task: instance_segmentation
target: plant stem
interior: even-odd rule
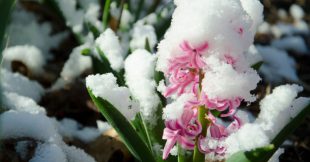
[[[182,146],[178,144],[178,162],[192,162],[192,153],[188,152],[186,152],[186,150],[181,147]]]
[[[184,151],[180,145],[178,143],[178,162],[185,162],[185,155]]]
[[[196,137],[195,149],[194,150],[193,162],[204,162],[205,160],[205,154],[201,153],[198,148],[198,140],[200,135],[205,136],[206,136],[208,122],[205,118],[205,113],[206,115],[207,110],[204,106],[200,106],[198,109],[198,120],[201,124],[202,128],[202,130],[201,134]]]
[[[196,137],[195,141],[195,145],[193,158],[193,162],[204,162],[205,160],[205,154],[204,154],[199,151],[198,144],[198,140],[200,136],[204,136],[205,137],[207,133],[208,122],[209,121],[205,119],[205,116],[207,112],[207,107],[206,107],[203,105],[202,105],[198,107],[198,121],[201,125],[202,129],[201,133]],[[199,70],[199,88],[200,94],[202,91],[202,81],[204,76],[202,70]]]

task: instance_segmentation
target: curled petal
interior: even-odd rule
[[[194,139],[192,139],[184,137],[180,137],[178,141],[182,148],[186,149],[187,150],[193,150],[195,146],[195,144]]]
[[[195,119],[195,123],[188,126],[186,130],[185,131],[186,136],[191,137],[195,137],[199,134],[201,133],[202,129],[202,127],[200,123],[196,120]]]
[[[163,159],[167,159],[168,156],[171,150],[175,144],[178,138],[178,136],[174,136],[171,138],[167,139],[166,143],[163,150]]]
[[[243,121],[241,121],[241,119],[236,116],[233,116],[234,120],[227,128],[227,131],[230,133],[232,133],[236,131],[241,128],[242,124],[243,126]]]

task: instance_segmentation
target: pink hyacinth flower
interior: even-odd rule
[[[205,64],[202,59],[202,52],[204,52],[208,47],[208,43],[204,43],[201,45],[195,48],[190,45],[187,41],[184,41],[179,47],[183,50],[184,54],[169,61],[170,65],[169,64],[168,74],[170,75],[169,80],[171,84],[171,86],[169,86],[164,94],[165,98],[171,95],[176,92],[178,96],[184,93],[187,87],[190,85],[194,88],[197,87],[194,85],[198,84],[199,79],[199,75],[198,73],[199,71]]]
[[[185,92],[186,88],[190,85],[192,85],[194,88],[196,83],[197,85],[199,81],[199,77],[196,73],[189,70],[185,70],[179,69],[180,70],[176,70],[170,77],[169,80],[171,85],[168,87],[167,88],[165,93],[164,94],[165,97],[167,97],[171,95],[176,92],[177,92],[178,97],[179,96]]]
[[[200,136],[198,140],[198,147],[199,151],[205,154],[208,154],[213,152],[216,155],[224,156],[226,151],[226,147],[223,145],[220,144],[224,141],[222,140],[218,140],[214,139],[211,137],[206,137]],[[213,146],[208,145],[208,141],[209,142],[212,141],[213,143],[216,142],[216,144],[212,144]]]
[[[217,155],[224,155],[226,150],[227,149],[223,146],[218,144],[220,143],[228,136],[228,132],[227,132],[225,127],[221,125],[215,123],[215,118],[210,112],[208,116],[208,117],[211,122],[209,129],[210,135],[210,137],[206,137],[200,136],[198,142],[198,147],[200,152],[207,154],[212,152],[216,154]],[[207,144],[210,140],[217,143],[215,146],[211,146]]]
[[[205,64],[202,59],[202,53],[206,50],[207,50],[209,46],[210,45],[206,42],[202,44],[197,47],[193,47],[188,43],[190,42],[184,41],[180,46],[180,48],[184,51],[185,55],[181,56],[176,58],[176,60],[182,60],[187,59],[189,62],[189,67],[196,69],[198,69],[202,68]]]
[[[221,114],[221,117],[226,117],[234,115],[238,107],[240,106],[242,99],[238,97],[234,99],[208,99],[206,96],[202,102],[210,109],[215,109],[219,111],[224,111],[228,110],[229,111],[224,114]]]
[[[235,99],[220,99],[214,98],[216,99],[210,99],[205,93],[201,93],[200,99],[198,99],[198,94],[196,94],[196,99],[194,100],[189,101],[187,105],[185,106],[190,107],[197,107],[203,105],[205,105],[208,109],[212,110],[216,110],[222,112],[227,110],[229,111],[224,114],[221,114],[221,117],[226,117],[234,115],[237,109],[240,105],[242,100],[240,97],[236,97]]]
[[[166,128],[164,129],[163,138],[167,140],[163,151],[163,159],[167,158],[171,150],[176,143],[177,141],[181,146],[181,147],[188,150],[192,150],[194,148],[195,144],[195,137],[200,133],[202,128],[201,127],[200,123],[197,121],[193,111],[189,109],[185,109],[183,114],[181,118],[177,120],[174,120],[166,121],[165,126],[166,124]]]
[[[208,116],[208,118],[210,122],[211,123],[209,128],[210,136],[211,137],[205,137],[201,136],[199,137],[198,146],[200,152],[207,154],[212,152],[216,154],[217,155],[223,156],[224,155],[226,150],[225,146],[224,146],[219,143],[222,143],[226,137],[227,137],[232,133],[237,131],[241,127],[243,123],[238,117],[234,116],[233,117],[234,121],[227,127],[225,127],[221,125],[216,123],[216,119],[209,111]],[[210,147],[208,144],[208,143],[210,140],[217,143],[217,145],[215,146]]]

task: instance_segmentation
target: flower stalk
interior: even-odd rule
[[[199,150],[198,144],[199,136],[203,136],[205,137],[207,133],[208,122],[206,118],[205,119],[207,111],[207,110],[204,106],[200,106],[198,109],[198,120],[201,124],[202,128],[201,134],[200,135],[196,137],[195,144],[195,146],[193,158],[193,162],[204,162],[205,160],[205,154],[201,153]]]

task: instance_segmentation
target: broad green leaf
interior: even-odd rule
[[[15,1],[16,0],[0,0],[0,60],[2,60],[2,51],[4,47],[5,42],[5,38],[6,28],[9,21],[11,11],[12,11]]]
[[[239,152],[235,154],[234,154],[225,161],[227,162],[266,162],[270,159],[271,155],[270,157],[266,156],[267,155],[271,154],[272,155],[275,149],[274,145],[268,145],[268,146],[260,148],[258,148],[252,151],[246,152]]]
[[[124,143],[131,153],[139,160],[143,162],[155,162],[155,161],[152,154],[150,150],[135,130],[126,118],[111,104],[107,101],[99,97],[95,97],[92,93],[90,89],[88,89],[89,94],[97,107],[102,114],[117,132]]]
[[[235,161],[242,162],[267,162],[275,152],[280,146],[287,138],[302,122],[305,118],[306,116],[310,114],[310,104],[307,106],[295,117],[284,127],[272,141],[271,143],[272,147],[269,146],[269,149],[265,147],[266,148],[257,149],[252,151],[244,152],[242,151],[237,153],[233,155],[227,159],[227,162],[237,162]]]

